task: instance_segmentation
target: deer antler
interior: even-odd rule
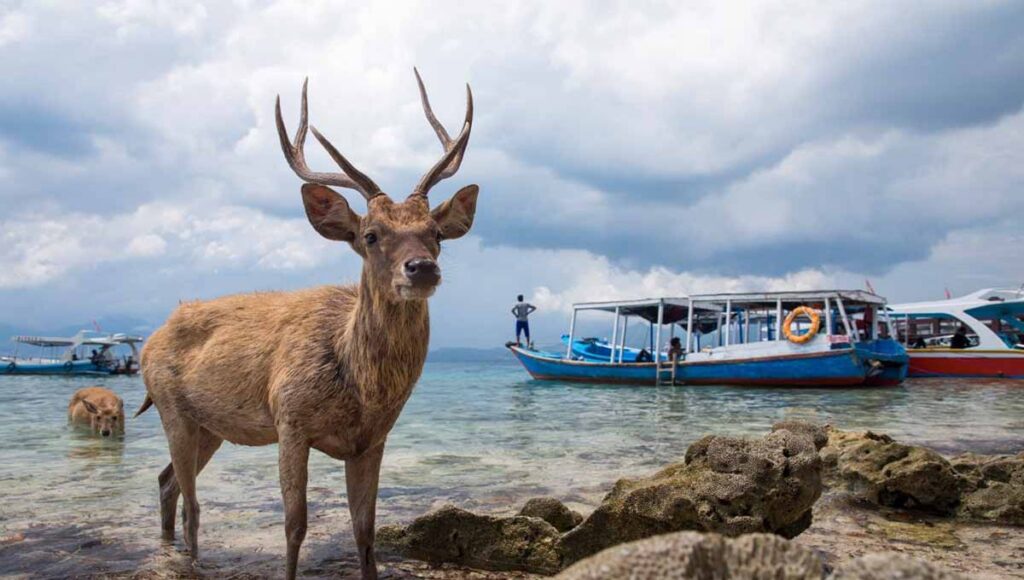
[[[312,172],[307,165],[304,156],[304,145],[308,124],[307,88],[308,78],[303,83],[301,103],[301,114],[298,128],[293,143],[289,142],[281,111],[280,96],[276,99],[276,123],[283,153],[289,165],[298,176],[306,182],[323,185],[330,185],[357,190],[367,201],[381,192],[380,188],[367,176],[354,167],[326,138],[319,133],[315,127],[310,127],[315,137],[345,173],[336,173]]]
[[[452,176],[457,172],[461,164],[470,135],[473,115],[473,103],[471,89],[467,83],[467,108],[463,128],[455,140],[451,139],[448,133],[433,113],[427,95],[425,87],[417,69],[413,68],[418,84],[422,103],[426,117],[437,135],[445,152],[441,159],[425,174],[411,194],[426,196],[431,188],[442,180]]]

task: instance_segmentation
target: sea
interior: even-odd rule
[[[1024,381],[913,379],[896,388],[785,388],[596,386],[532,380],[510,357],[507,361],[430,362],[389,439],[383,464],[378,505],[378,524],[403,522],[447,504],[489,513],[511,513],[531,496],[555,496],[581,511],[592,509],[617,478],[641,476],[682,458],[688,445],[706,434],[760,436],[781,419],[803,419],[851,430],[871,430],[942,452],[1017,453],[1024,449]],[[76,389],[100,383],[121,395],[130,416],[144,399],[142,378],[0,377],[0,575],[48,577],[158,569],[181,564],[181,546],[160,543],[157,476],[170,459],[156,409],[128,422],[124,437],[103,439],[66,425],[67,402]],[[284,544],[276,446],[253,448],[224,444],[197,481],[202,511],[200,539],[206,565],[217,574],[252,561],[279,562]],[[314,451],[309,480],[310,535],[306,543],[315,554],[345,553],[350,542],[342,464]]]

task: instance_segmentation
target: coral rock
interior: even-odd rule
[[[805,434],[779,430],[757,440],[710,436],[697,441],[686,452],[685,463],[672,465],[647,478],[619,480],[598,508],[581,524],[566,534],[560,542],[565,564],[572,563],[614,545],[655,535],[686,530],[714,532],[730,536],[766,532],[793,537],[811,525],[811,507],[821,494],[821,463],[812,438]]]
[[[890,437],[869,432],[851,433],[831,430],[828,446],[822,450],[822,458],[831,475],[832,480],[843,482],[851,489],[862,494],[867,500],[889,507],[917,509],[942,514],[951,514],[957,507],[965,481],[945,458],[926,448],[897,443]]]
[[[557,499],[548,497],[529,499],[517,515],[539,518],[549,523],[561,532],[565,532],[577,526],[583,519],[582,515],[568,508]]]
[[[926,580],[967,580],[966,576],[950,571],[931,563],[895,554],[879,553],[859,557],[838,567],[829,580],[880,580],[903,579]]]
[[[395,548],[404,556],[434,563],[451,563],[489,570],[520,570],[551,574],[562,568],[556,546],[559,533],[552,525],[538,518],[517,516],[505,518],[479,515],[451,506],[446,507],[420,517],[404,528],[393,526],[383,527],[378,533],[379,543]]]
[[[694,532],[680,532],[650,538],[609,548],[574,565],[557,576],[555,580],[615,580],[628,577],[633,580],[732,579],[769,578],[783,580],[819,580],[823,575],[823,564],[813,550],[769,534],[751,534],[732,540],[716,534],[702,534]]]

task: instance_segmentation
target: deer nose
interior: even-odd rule
[[[428,286],[432,286],[438,284],[440,280],[440,269],[434,260],[425,258],[418,258],[407,261],[404,266],[404,272],[409,281],[415,285]]]
[[[101,431],[101,435],[105,437],[109,436],[111,435],[111,431],[105,429]]]

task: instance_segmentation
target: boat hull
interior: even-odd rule
[[[0,363],[0,375],[60,375],[83,376],[104,376],[114,374],[115,370],[94,364],[87,361],[73,361],[50,363],[45,362],[41,363],[10,361]]]
[[[678,367],[676,375],[677,382],[690,385],[833,386],[853,386],[866,384],[867,373],[863,362],[855,349],[841,349],[780,356],[724,360],[685,362]],[[657,371],[654,363],[617,364],[567,360],[558,356],[529,350],[516,346],[509,346],[512,352],[535,379],[601,383],[654,385]],[[888,380],[902,380],[899,369]]]
[[[930,349],[926,350],[908,350],[910,356],[909,375],[913,377],[995,378],[1024,379],[1024,351],[1007,350],[1003,351],[979,351],[944,349]]]

